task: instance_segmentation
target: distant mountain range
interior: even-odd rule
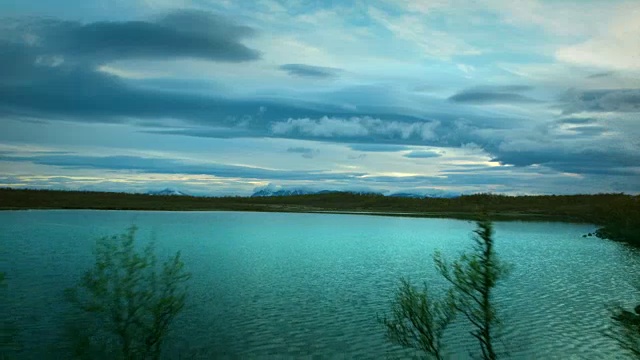
[[[392,197],[413,198],[428,198],[426,197],[435,198],[453,198],[458,197],[462,195],[461,193],[444,191],[434,191],[430,192],[423,192],[419,193],[403,192],[395,193],[388,195]]]
[[[407,191],[388,194],[371,190],[319,190],[307,188],[287,188],[279,186],[265,186],[267,187],[256,188],[250,197],[266,197],[291,196],[337,193],[361,195],[374,195],[405,198],[414,198],[418,199],[430,197],[433,198],[452,198],[460,196],[462,194],[440,190],[413,192]],[[170,188],[166,188],[162,190],[150,190],[145,194],[159,196],[193,196],[184,192]]]
[[[369,191],[353,191],[345,190],[347,191],[331,190],[317,190],[296,188],[288,189],[280,188],[266,187],[257,189],[251,196],[252,197],[290,196],[335,193],[347,193],[361,195],[376,195],[407,198],[424,198],[428,197],[449,198],[460,196],[460,194],[451,192],[441,191],[436,191],[429,193],[420,193],[402,192],[386,195],[381,192]]]
[[[170,196],[189,196],[189,195],[180,191],[173,189],[167,188],[162,190],[156,191],[148,191],[147,194],[149,195]]]
[[[255,191],[250,197],[259,197],[282,196],[311,195],[314,194],[340,193],[367,194],[373,194],[382,195],[381,193],[361,191],[349,191],[327,190],[322,190],[296,189],[276,189],[264,188]]]

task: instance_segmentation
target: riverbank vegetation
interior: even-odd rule
[[[619,194],[568,195],[512,196],[489,194],[466,195],[453,198],[408,198],[384,196],[379,194],[359,194],[339,192],[308,195],[264,197],[215,197],[167,196],[121,193],[14,189],[0,189],[0,209],[89,209],[112,210],[156,210],[179,211],[208,210],[288,212],[312,212],[361,213],[402,216],[437,217],[472,219],[480,212],[490,213],[493,220],[541,220],[591,223],[601,227],[594,235],[640,246],[640,196]]]

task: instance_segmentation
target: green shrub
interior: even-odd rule
[[[494,249],[492,222],[478,220],[474,238],[475,244],[472,251],[462,254],[458,260],[448,263],[438,251],[434,255],[434,261],[440,274],[450,283],[451,287],[443,299],[433,299],[426,286],[421,293],[403,279],[392,306],[392,315],[390,319],[385,317],[382,321],[386,328],[387,338],[393,343],[422,351],[428,358],[443,359],[443,350],[442,337],[446,328],[454,319],[456,313],[462,314],[469,322],[472,328],[471,335],[479,342],[481,358],[493,360],[497,358],[494,343],[497,337],[496,328],[500,323],[493,301],[493,288],[508,275],[512,265],[500,261]]]
[[[471,335],[479,342],[482,358],[493,360],[498,357],[494,345],[497,335],[495,329],[500,323],[493,301],[493,290],[500,280],[504,280],[508,275],[511,269],[511,265],[501,261],[495,252],[494,246],[492,222],[486,221],[478,221],[474,237],[475,245],[472,252],[461,255],[459,259],[450,264],[446,262],[439,252],[434,255],[436,266],[439,271],[452,286],[450,293],[455,300],[455,308],[467,318],[473,328]]]
[[[445,330],[455,317],[455,308],[449,299],[439,300],[432,297],[426,284],[421,292],[405,279],[401,279],[401,283],[394,300],[390,319],[386,317],[380,320],[386,328],[386,336],[389,341],[396,344],[421,351],[429,358],[444,359],[444,350],[442,342],[442,338]]]
[[[100,238],[96,243],[94,267],[86,271],[77,286],[66,290],[66,297],[75,311],[74,315],[69,317],[66,332],[71,342],[72,355],[76,358],[141,359],[160,359],[163,342],[169,331],[171,323],[184,307],[186,295],[185,283],[191,276],[184,271],[184,266],[179,253],[159,266],[151,244],[140,253],[135,248],[135,227],[131,227],[126,233],[120,235]]]

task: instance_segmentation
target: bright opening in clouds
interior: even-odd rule
[[[193,195],[250,195],[256,188],[349,190],[430,194],[484,192],[515,194],[640,192],[640,1],[491,0],[474,2],[451,0],[305,2],[277,0],[255,1],[76,1],[56,2],[27,0],[0,4],[0,187],[98,190],[140,192],[169,187]]]

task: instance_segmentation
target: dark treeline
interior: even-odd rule
[[[120,193],[40,190],[0,189],[0,209],[89,209],[134,210],[169,210],[178,211],[201,210],[266,211],[302,212],[366,212],[408,216],[441,217],[473,219],[476,213],[489,212],[494,220],[549,220],[592,223],[603,227],[595,235],[640,245],[640,196],[620,194],[570,195],[512,196],[489,194],[466,195],[454,198],[428,198],[422,199],[391,197],[375,194],[358,194],[339,192],[308,195],[269,197],[214,197],[166,196]]]

